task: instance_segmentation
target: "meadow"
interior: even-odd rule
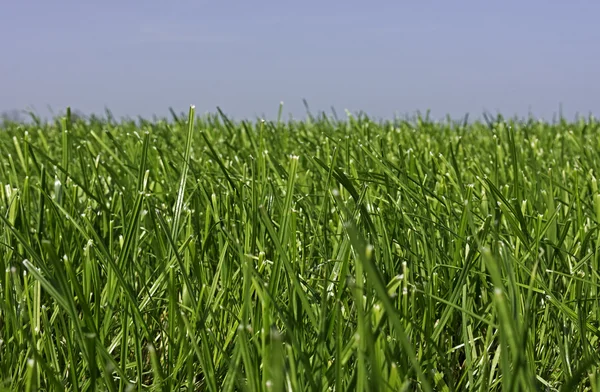
[[[192,106],[188,114],[150,121],[106,118],[72,119],[69,112],[51,122],[5,123],[0,130],[0,385],[2,391],[172,391],[177,390],[240,391],[599,391],[600,265],[600,195],[597,182],[600,168],[600,123],[592,118],[551,122],[494,118],[470,122],[435,122],[422,115],[407,120],[376,121],[363,114],[309,116],[301,120],[245,121],[232,121],[222,111],[199,117]]]

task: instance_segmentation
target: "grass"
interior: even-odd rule
[[[188,115],[150,122],[93,118],[71,122],[70,113],[49,124],[5,124],[0,132],[0,302],[0,390],[130,391],[135,390],[280,391],[284,390],[433,391],[599,391],[600,196],[597,183],[600,167],[600,123],[593,119],[555,123],[498,119],[473,123],[435,123],[421,116],[412,121],[376,122],[363,115],[350,115],[343,121],[322,115],[301,121],[230,121],[222,112],[197,118],[192,107]]]

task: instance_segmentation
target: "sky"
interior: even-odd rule
[[[280,102],[284,102],[284,114],[300,118],[306,114],[302,99],[306,99],[312,111],[362,111],[374,117],[389,118],[431,110],[432,116],[478,116],[486,112],[550,119],[561,110],[566,118],[600,113],[600,30],[598,23],[600,4],[597,0],[411,1],[244,1],[147,1],[0,0],[0,49],[0,111],[30,108],[43,117],[70,107],[88,113],[102,114],[107,107],[117,116],[169,116],[169,106],[182,113],[193,103],[198,113],[215,112],[218,107],[236,119],[276,116]]]

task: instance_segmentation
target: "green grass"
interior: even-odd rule
[[[412,121],[376,122],[362,115],[339,120],[322,115],[302,121],[232,122],[222,113],[197,118],[192,107],[188,117],[152,121],[70,120],[70,113],[50,124],[5,124],[0,131],[0,372],[0,390],[130,391],[134,390],[291,391],[466,391],[600,391],[599,362],[600,292],[600,195],[597,182],[600,168],[600,123],[593,119],[553,124],[534,121],[496,120],[469,124],[435,123],[421,116]]]

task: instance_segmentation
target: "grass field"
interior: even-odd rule
[[[197,118],[192,107],[188,115],[158,121],[70,120],[69,114],[50,124],[6,124],[0,134],[0,389],[14,391],[50,390],[91,391],[191,390],[306,391],[466,391],[600,391],[599,363],[600,293],[600,195],[597,182],[600,168],[600,123],[593,119],[551,124],[531,120],[518,122],[499,119],[468,124],[436,123],[419,116],[412,121],[376,122],[361,114],[339,120],[322,115],[301,121],[231,122],[221,113]]]

